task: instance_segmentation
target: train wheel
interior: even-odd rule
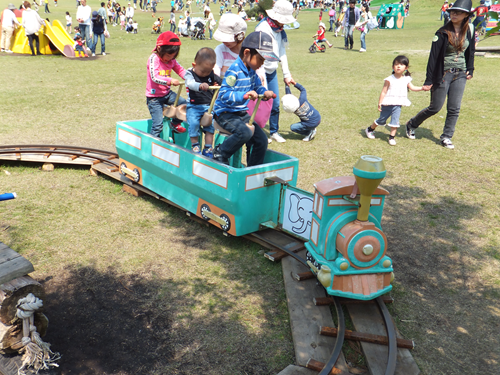
[[[209,220],[209,217],[205,215],[205,212],[211,212],[210,207],[206,204],[202,204],[201,208],[200,209],[200,213],[203,219],[207,221]]]
[[[124,175],[122,176],[126,176],[126,175],[123,171],[123,169],[127,167],[125,163],[123,161],[120,166],[120,174]]]
[[[320,43],[320,52],[324,52],[322,53],[326,52],[326,45],[322,43],[321,45]]]
[[[310,53],[315,53],[316,51],[316,46],[313,44],[309,49]]]
[[[230,230],[231,226],[231,222],[229,218],[226,214],[223,214],[219,217],[227,223],[225,225],[221,225],[221,229],[226,232],[228,232]]]
[[[135,174],[136,172],[136,177],[132,180],[134,180],[134,182],[138,183],[140,180],[140,173],[138,169],[136,167],[134,170]]]

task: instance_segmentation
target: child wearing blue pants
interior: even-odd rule
[[[291,94],[290,86],[285,87],[286,94],[282,99],[284,110],[289,113],[294,113],[299,117],[300,121],[291,125],[291,131],[304,136],[303,141],[310,141],[316,136],[316,127],[321,123],[321,116],[317,110],[313,107],[307,99],[306,89],[298,83],[295,83],[295,87],[300,91],[300,96],[298,99]]]
[[[222,79],[214,73],[213,69],[216,62],[216,55],[213,49],[205,47],[199,50],[195,57],[195,61],[192,68],[188,69],[184,77],[186,86],[189,90],[189,101],[187,105],[186,114],[187,121],[189,125],[189,134],[193,150],[196,154],[201,152],[204,156],[213,157],[213,153],[212,149],[214,129],[213,125],[202,128],[205,135],[205,144],[202,152],[199,141],[200,129],[200,121],[202,117],[209,109],[214,93],[209,90],[209,86],[219,85],[222,83]]]

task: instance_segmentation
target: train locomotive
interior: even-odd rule
[[[120,172],[125,176],[211,224],[221,228],[225,234],[240,236],[270,228],[282,231],[305,241],[307,252],[307,263],[330,295],[366,300],[372,299],[390,291],[393,274],[392,261],[386,254],[387,240],[380,226],[385,199],[388,192],[378,186],[386,173],[381,159],[374,156],[362,156],[354,168],[354,177],[335,177],[315,183],[315,194],[296,188],[299,162],[297,158],[267,149],[264,164],[245,168],[241,161],[241,150],[230,159],[229,166],[191,151],[188,133],[176,133],[171,126],[172,118],[165,117],[163,131],[158,138],[150,135],[152,120],[139,120],[118,122],[116,126],[116,146],[120,160]],[[214,139],[214,146],[224,141],[225,137],[222,133],[217,133]]]

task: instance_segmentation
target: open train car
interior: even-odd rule
[[[270,150],[266,152],[265,161],[262,165],[244,168],[240,166],[241,153],[230,162],[234,165],[226,165],[191,151],[190,141],[188,133],[175,133],[170,128],[167,120],[160,138],[152,136],[149,132],[151,128],[151,120],[117,122],[116,147],[120,158],[121,172],[139,184],[153,191],[234,236],[240,236],[257,231],[263,226],[277,226],[280,209],[281,184],[270,180],[282,181],[294,186],[297,180],[299,159]],[[222,137],[218,136],[215,143],[222,142]]]

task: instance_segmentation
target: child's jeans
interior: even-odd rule
[[[363,31],[360,36],[361,48],[366,50],[366,43],[365,38],[367,33]]]
[[[251,131],[246,125],[250,119],[250,115],[244,111],[238,112],[224,112],[216,116],[216,120],[221,127],[232,133],[219,147],[222,157],[229,158],[241,148],[246,142],[247,148],[247,166],[253,166],[263,164],[268,144],[267,136],[264,132],[258,125],[254,123],[255,130],[253,136]]]
[[[174,92],[170,91],[167,95],[163,97],[147,97],[147,102],[148,108],[152,117],[152,122],[151,135],[158,137],[163,129],[163,107],[167,105],[172,105],[175,101],[177,95]],[[178,105],[186,104],[184,103],[188,102],[183,98],[179,96]]]
[[[302,122],[298,122],[296,123],[295,123],[290,126],[290,130],[295,133],[305,136],[309,135],[312,130],[316,128],[312,127],[308,127],[302,124]]]
[[[391,119],[388,125],[390,127],[400,127],[399,120],[401,112],[401,105],[382,105],[382,110],[380,113],[380,117],[374,122],[379,126],[385,126],[387,121],[390,116]]]
[[[186,111],[186,119],[189,125],[189,129],[188,131],[190,137],[199,137],[200,133],[200,121],[202,117],[208,110],[210,106],[209,104],[192,104],[188,103]],[[214,132],[214,128],[212,124],[207,127],[203,127],[203,132],[207,132],[213,134]]]

